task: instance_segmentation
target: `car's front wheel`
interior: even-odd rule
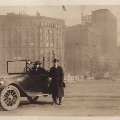
[[[8,86],[2,90],[1,93],[1,99],[0,97],[1,101],[1,106],[6,110],[11,110],[16,109],[20,102],[20,93],[18,89],[16,87],[12,86]]]
[[[39,96],[31,97],[33,96],[28,96],[27,99],[28,99],[30,103],[34,103],[38,100]]]

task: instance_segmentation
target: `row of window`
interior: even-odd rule
[[[28,21],[16,21],[18,22],[14,21],[6,21],[0,20],[0,25],[5,26],[13,26],[11,25],[20,26],[39,26],[39,25],[47,27],[55,28],[59,28],[60,29],[61,28],[60,24],[58,24],[47,22],[43,22],[42,20],[42,22]]]
[[[25,28],[25,30],[18,29],[14,29],[14,35],[21,35],[22,30],[24,33],[24,35],[28,35],[28,33],[29,33],[27,28]],[[6,31],[3,29],[1,29],[0,34],[1,36],[5,36],[5,32],[8,34],[6,35],[11,35],[11,29],[10,28]],[[54,30],[47,29],[47,34],[52,34],[53,35],[54,34]],[[34,35],[35,34],[35,30],[36,29],[32,28],[30,33],[32,34],[30,35]],[[37,30],[39,31],[38,34],[39,36],[39,32],[41,35],[43,33],[43,29],[38,30],[40,29]],[[58,29],[56,32],[56,35],[60,35],[60,31]]]
[[[61,28],[60,24],[51,23],[47,22],[42,22],[41,25],[43,26],[55,28],[59,28],[60,29]]]
[[[16,37],[18,36],[14,36],[13,42],[11,42],[11,36],[7,36],[7,42],[6,43],[7,47],[11,47],[11,45],[14,46],[19,46],[19,47],[23,45],[24,47],[24,44],[27,48],[29,46],[29,42],[31,42],[30,43],[31,46],[35,46],[35,36],[31,36],[31,40],[29,41],[28,37],[29,36],[24,36],[24,43],[21,45],[22,40],[21,42],[21,36]],[[55,45],[54,41],[54,37],[50,37],[48,36],[46,37],[46,41],[43,40],[43,36],[40,36],[40,40],[38,44],[40,44],[37,46],[44,47],[54,47],[54,43]],[[0,39],[0,47],[5,47],[5,38],[3,35]],[[62,39],[58,38],[56,40],[56,47],[59,47],[60,49],[61,45],[61,40]]]
[[[8,59],[6,60],[11,60],[11,56],[12,58],[13,59],[21,59],[21,53],[22,55],[21,51],[22,53],[21,49],[15,49],[11,51],[9,48],[5,53],[5,51],[1,52],[1,59],[3,60]],[[55,56],[54,55],[54,50],[45,50],[41,49],[40,51],[39,49],[39,55],[37,55],[39,58],[41,62],[43,59],[43,57],[45,57],[45,61],[49,61],[53,60]],[[35,49],[31,49],[30,52],[27,48],[24,52],[24,55],[23,58],[26,59],[32,58],[30,59],[35,60],[36,55],[35,54],[36,50],[35,52]],[[57,54],[59,55],[56,55],[60,57],[61,55],[61,50],[57,50]]]

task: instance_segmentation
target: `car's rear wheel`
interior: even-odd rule
[[[27,99],[28,99],[30,103],[34,103],[38,100],[39,96],[31,97],[33,96],[28,96]]]
[[[12,86],[8,86],[2,90],[1,95],[1,99],[0,97],[1,101],[1,106],[6,110],[12,110],[17,108],[20,102],[20,93],[18,89],[16,87]]]

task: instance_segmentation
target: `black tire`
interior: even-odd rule
[[[1,105],[3,109],[8,110],[13,110],[17,108],[20,102],[20,93],[18,89],[16,87],[12,86],[8,86],[2,90],[1,93],[1,99],[0,97],[1,101]]]
[[[34,103],[38,100],[39,96],[31,97],[33,96],[28,96],[27,99],[28,99],[30,103]]]

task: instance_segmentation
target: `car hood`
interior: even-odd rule
[[[25,80],[28,76],[25,74],[20,74],[16,75],[11,75],[1,76],[2,79],[3,77],[5,81],[5,85],[8,85],[12,83],[17,83],[18,84]]]

